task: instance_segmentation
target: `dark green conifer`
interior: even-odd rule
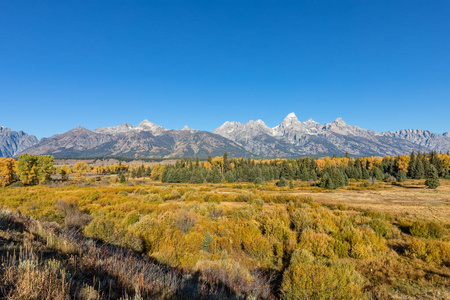
[[[213,238],[209,232],[208,231],[205,235],[204,240],[202,247],[202,250],[205,251],[209,252],[210,244],[211,246],[214,240],[213,239]]]
[[[427,174],[427,179],[425,183],[427,187],[431,189],[435,189],[440,185],[438,173],[436,169],[433,165],[431,165]]]
[[[279,178],[281,179],[275,184],[279,187],[285,187],[287,184],[287,182],[285,178],[283,177]]]
[[[397,174],[396,178],[398,182],[404,182],[406,179],[406,172],[402,170],[399,170],[397,173]]]

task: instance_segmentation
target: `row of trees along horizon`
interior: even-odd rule
[[[54,158],[50,155],[39,156],[28,154],[21,155],[17,161],[11,158],[0,158],[0,186],[6,186],[18,182],[24,185],[33,185],[52,181],[52,174],[59,174],[58,181],[67,181],[71,173],[76,178],[84,178],[86,173],[91,172],[99,175],[118,174],[117,181],[124,183],[129,178],[137,178],[148,177],[168,183],[190,183],[251,182],[256,184],[276,180],[278,186],[286,186],[294,180],[308,181],[311,185],[316,185],[328,189],[335,189],[349,184],[349,179],[359,180],[364,179],[371,183],[383,180],[390,182],[404,182],[407,178],[414,179],[427,179],[426,185],[433,189],[439,186],[439,178],[450,178],[450,154],[433,152],[393,156],[352,158],[347,154],[343,157],[312,158],[256,160],[249,158],[229,158],[226,151],[222,157],[210,157],[202,163],[198,158],[178,159],[175,164],[127,165],[120,162],[116,165],[98,166],[91,166],[81,161],[72,166],[63,165],[54,168]]]
[[[161,177],[162,182],[175,183],[200,183],[204,182],[217,183],[224,181],[231,182],[252,182],[259,185],[264,181],[279,180],[277,185],[282,186],[287,185],[287,181],[296,180],[315,182],[319,179],[318,185],[325,188],[332,189],[348,185],[348,179],[367,179],[403,182],[408,178],[415,179],[427,179],[434,178],[438,182],[438,178],[450,178],[450,157],[447,153],[439,155],[435,152],[425,153],[418,152],[417,156],[414,151],[409,155],[374,157],[350,158],[348,154],[343,157],[327,157],[319,159],[310,158],[258,160],[239,158],[228,158],[225,151],[224,157],[213,157],[209,156],[206,162],[202,163],[197,158],[195,162],[191,159],[180,159],[173,165],[167,165]],[[436,184],[429,181],[432,186]]]

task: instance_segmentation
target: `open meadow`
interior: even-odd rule
[[[289,187],[277,187],[275,182],[254,183],[226,183],[210,184],[162,183],[149,178],[129,179],[126,184],[116,183],[113,175],[66,183],[57,183],[24,187],[8,187],[0,189],[0,204],[2,208],[1,249],[3,256],[2,293],[17,299],[30,299],[28,293],[37,293],[27,286],[39,286],[52,297],[63,299],[75,294],[78,299],[160,298],[251,299],[299,298],[332,299],[444,299],[450,296],[450,180],[443,179],[437,190],[426,189],[423,180],[407,180],[400,184],[380,182],[366,187],[362,181],[350,180],[349,186],[331,191],[296,181]]]

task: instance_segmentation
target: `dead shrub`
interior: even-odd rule
[[[73,202],[67,202],[63,200],[59,200],[56,204],[57,209],[64,217],[64,224],[69,228],[73,228],[80,229],[84,227],[90,223],[91,217],[79,210],[78,205]]]
[[[183,211],[177,217],[175,221],[176,226],[184,233],[187,233],[190,229],[196,225],[198,217],[194,212],[192,212]]]

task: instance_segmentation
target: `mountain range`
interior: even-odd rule
[[[0,156],[6,157],[17,156],[22,153],[41,154],[50,154],[56,157],[105,157],[110,156],[133,158],[165,158],[198,156],[202,157],[223,155],[225,150],[232,157],[291,157],[306,156],[343,155],[347,152],[354,156],[369,156],[406,154],[412,151],[429,151],[446,152],[450,150],[450,131],[440,134],[424,130],[407,129],[380,133],[347,124],[340,118],[323,125],[311,119],[304,122],[299,121],[294,113],[289,113],[278,126],[269,127],[262,120],[250,121],[245,124],[227,121],[212,132],[191,129],[186,126],[180,130],[168,129],[146,120],[135,126],[126,123],[112,127],[103,127],[93,130],[89,130],[80,126],[64,133],[39,140],[21,131],[14,131],[0,126]]]
[[[34,135],[29,135],[22,131],[14,131],[6,127],[0,126],[0,157],[11,157],[33,146],[38,143],[38,139]]]

